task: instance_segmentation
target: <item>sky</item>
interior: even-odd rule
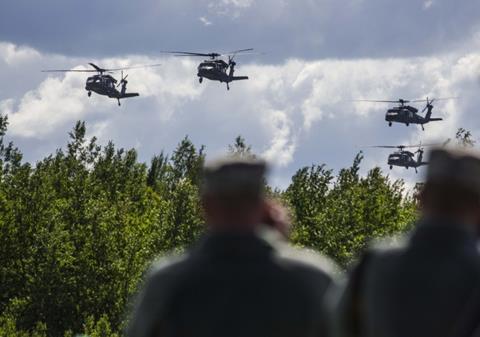
[[[1,0],[0,5],[0,113],[9,115],[8,137],[24,152],[26,160],[35,162],[66,144],[69,132],[77,120],[86,120],[89,137],[95,135],[103,145],[112,139],[117,146],[137,149],[141,161],[149,162],[151,157],[163,150],[169,154],[186,134],[198,146],[205,144],[209,157],[221,155],[238,135],[242,135],[254,150],[272,163],[271,184],[283,188],[287,186],[293,173],[303,166],[323,163],[336,171],[351,164],[356,153],[364,150],[363,173],[377,165],[394,177],[405,179],[409,185],[421,180],[423,175],[398,168],[390,171],[386,165],[388,150],[369,148],[365,146],[428,143],[452,138],[459,127],[469,129],[475,137],[480,134],[480,120],[477,116],[480,103],[480,2],[476,0],[183,0],[142,1],[106,0],[94,2],[66,0]],[[107,67],[162,63],[159,68],[129,70],[129,91],[139,92],[140,96],[122,102],[121,108],[113,100],[93,94],[89,99],[84,89],[86,74],[44,74],[41,69],[86,69],[89,61]],[[260,54],[238,57],[236,75],[248,75],[250,80],[233,83],[229,92],[223,83],[207,81],[198,84],[195,68],[202,59],[172,57],[161,52],[168,50],[223,52],[252,47]],[[446,120],[426,125],[425,132],[415,126],[396,125],[389,127],[383,119],[389,104],[352,102],[357,99],[418,99],[428,97],[459,97],[455,100],[435,102],[434,115]]]

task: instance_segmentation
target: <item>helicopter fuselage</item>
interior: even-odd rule
[[[388,109],[384,119],[389,123],[389,126],[392,126],[392,123],[399,123],[407,125],[412,124],[416,124],[421,125],[423,130],[423,125],[428,123],[432,121],[438,121],[443,119],[441,118],[431,118],[432,111],[433,107],[432,105],[427,105],[428,112],[423,116],[419,114],[417,109],[411,106],[401,106],[390,109]]]
[[[210,61],[205,61],[201,63],[198,67],[198,71],[197,76],[201,78],[205,78],[222,82],[226,82],[229,80],[229,76],[227,74],[228,65],[225,61],[221,60],[214,60]]]
[[[206,78],[210,80],[217,81],[224,83],[229,83],[233,81],[242,80],[246,80],[249,78],[246,76],[233,76],[234,68],[234,64],[229,64],[222,60],[208,60],[201,62],[197,69],[198,70],[197,75],[200,79]],[[231,70],[228,72],[229,68]]]
[[[408,168],[410,167],[415,168],[428,164],[422,161],[422,152],[415,160],[415,154],[409,151],[401,150],[403,151],[397,151],[393,153],[388,156],[388,162],[387,162],[390,167],[395,166]]]
[[[399,107],[388,109],[384,119],[388,122],[393,122],[407,124],[421,124],[426,120],[422,116],[418,115],[418,111],[416,108],[409,106],[405,106],[403,107]]]
[[[100,75],[95,75],[87,78],[85,89],[89,92],[94,92],[100,95],[107,96],[110,98],[114,98],[119,99],[129,97],[139,96],[138,93],[127,93],[117,90],[116,87],[117,80],[111,76],[107,75],[99,74]]]

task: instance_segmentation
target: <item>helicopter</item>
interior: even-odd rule
[[[444,143],[440,144],[431,144],[403,145],[385,145],[369,146],[375,148],[394,148],[399,149],[389,155],[387,163],[389,166],[390,170],[393,169],[393,166],[403,167],[407,169],[410,167],[414,168],[416,173],[418,173],[417,168],[421,166],[428,165],[429,162],[423,161],[424,147],[441,146],[445,146],[451,141],[448,138]],[[418,150],[414,152],[405,150],[407,148],[418,148]]]
[[[126,93],[128,80],[126,80],[128,74],[124,76],[123,73],[124,70],[149,67],[155,67],[161,64],[157,64],[108,69],[102,68],[92,63],[88,64],[95,69],[77,70],[78,69],[65,70],[61,69],[47,70],[42,70],[42,72],[83,72],[87,73],[96,72],[96,74],[87,78],[85,88],[88,93],[89,98],[93,92],[107,97],[117,99],[119,107],[121,105],[120,100],[121,99],[139,96],[139,93]],[[117,71],[121,71],[121,78],[119,82],[112,76],[109,74]],[[116,88],[121,86],[120,90]]]
[[[253,51],[253,48],[248,48],[234,51],[222,54],[214,52],[210,53],[200,53],[176,51],[167,51],[162,53],[174,54],[174,56],[199,57],[207,57],[210,58],[200,63],[197,69],[197,75],[199,78],[199,83],[202,83],[204,78],[214,81],[218,81],[222,83],[226,83],[227,90],[230,90],[229,82],[243,80],[249,80],[248,76],[234,76],[234,74],[236,63],[234,59],[237,54],[244,54]],[[228,56],[228,62],[218,58],[223,56]]]
[[[392,100],[354,100],[357,102],[370,102],[393,103],[397,103],[400,105],[387,110],[385,118],[391,128],[393,123],[400,123],[408,126],[411,124],[417,124],[421,126],[422,130],[425,130],[424,125],[430,122],[443,120],[443,118],[432,118],[433,101],[453,99],[455,98],[446,98],[430,99],[427,97],[426,99],[414,100],[397,99],[396,101]],[[412,106],[405,104],[412,103],[418,103],[420,102],[426,102],[426,105],[420,113],[424,113],[426,109],[427,113],[423,116],[418,113],[418,109]]]

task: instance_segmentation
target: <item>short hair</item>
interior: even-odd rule
[[[207,163],[204,168],[203,173],[203,177],[201,191],[202,196],[216,196],[227,200],[242,199],[259,199],[263,196],[265,183],[265,174],[267,170],[267,166],[265,162],[261,160],[255,159],[240,158],[235,156],[230,156]]]

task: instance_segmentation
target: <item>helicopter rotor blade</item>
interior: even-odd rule
[[[161,66],[161,64],[140,65],[123,67],[119,68],[115,68],[107,69],[101,68],[96,65],[92,63],[88,64],[94,68],[95,69],[83,69],[85,70],[79,69],[55,69],[41,70],[41,72],[65,72],[98,73],[113,73],[117,71],[133,69],[156,67]]]
[[[238,55],[249,55],[260,54],[251,52],[255,49],[251,48],[247,48],[249,49],[242,49],[234,51],[223,53],[222,52],[222,56],[228,56],[233,58]]]
[[[433,98],[429,100],[428,96],[426,99],[411,100],[410,102],[418,103],[421,102],[433,102],[434,100],[436,101],[447,100],[458,99],[458,97],[451,97],[437,98]]]
[[[139,69],[155,67],[161,66],[161,64],[151,64],[147,65],[139,65],[122,67],[118,68],[104,69],[103,70],[107,72],[113,72],[127,70],[135,69]]]
[[[193,56],[204,57],[217,57],[222,55],[218,53],[202,53],[192,52],[174,51],[163,51],[160,53],[168,54],[172,54],[175,56],[190,56],[195,57]]]
[[[460,98],[458,97],[445,97],[441,98],[435,98],[431,99],[431,101],[436,100],[434,101],[448,100],[452,100]]]
[[[399,103],[404,102],[402,103],[407,103],[410,101],[406,100],[366,100],[360,99],[362,100],[352,100],[352,102],[371,102],[388,103]]]
[[[91,69],[84,70],[80,70],[72,69],[68,70],[60,69],[54,69],[50,70],[42,70],[40,71],[45,73],[52,72],[78,72],[85,73],[98,72],[95,70],[89,70]]]
[[[102,72],[100,73],[107,71],[107,69],[103,69],[99,67],[93,63],[87,63],[91,66],[98,72]]]
[[[118,87],[122,84],[124,79],[123,74],[123,69],[121,72],[121,80],[117,83],[116,87]]]
[[[225,55],[229,55],[248,52],[255,50],[252,48],[248,48],[246,49],[242,49],[233,51],[226,53],[222,54]]]
[[[422,108],[422,113],[425,112],[426,109],[430,106],[431,106],[431,103],[435,100],[433,99],[432,98],[431,102],[427,96],[426,101],[427,103],[423,109]]]
[[[402,147],[404,146],[399,146],[383,145],[380,145],[376,146],[367,146],[370,148],[397,148]]]
[[[371,146],[368,147],[372,148],[397,148],[401,149],[406,148],[415,148],[420,147],[427,146],[429,145],[416,144],[418,145],[385,145]]]
[[[450,138],[445,141],[446,142],[440,143],[431,143],[423,144],[423,143],[408,145],[382,145],[368,146],[366,147],[373,148],[397,148],[401,149],[406,148],[418,148],[423,150],[424,146],[425,147],[446,146],[451,140]]]
[[[230,52],[220,53],[215,52],[209,53],[190,52],[180,51],[163,51],[160,53],[168,54],[172,54],[175,56],[180,56],[178,57],[186,56],[186,57],[190,56],[195,57],[195,56],[202,57],[207,57],[214,58],[222,56],[230,56],[234,57],[238,54],[244,55],[255,54],[257,53],[249,53],[255,49],[251,48],[246,48],[248,49],[243,49],[235,50]]]

